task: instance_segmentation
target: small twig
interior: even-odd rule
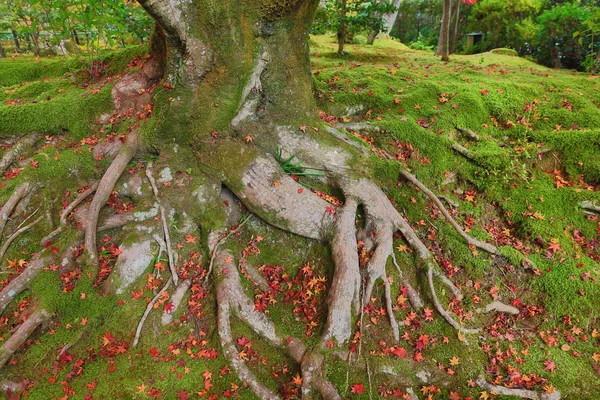
[[[213,248],[209,264],[208,271],[204,279],[204,284],[207,283],[213,269],[215,259],[217,252],[219,246],[232,235],[239,231],[246,223],[252,216],[251,214],[246,217],[234,230],[230,230],[228,234],[217,241]]]
[[[169,267],[171,271],[173,282],[176,286],[179,284],[179,279],[178,274],[176,270],[173,256],[173,252],[167,220],[166,215],[166,211],[160,200],[156,183],[152,175],[152,163],[148,163],[146,170],[146,176],[150,183],[155,197],[159,205],[165,240],[166,243]]]
[[[27,231],[41,221],[41,220],[45,217],[41,216],[36,219],[36,220],[29,224],[20,228],[10,236],[7,239],[0,250],[0,258],[2,258],[14,240],[21,234]],[[29,218],[34,215],[37,211],[37,209],[35,212],[31,214]]]
[[[133,347],[136,347],[139,341],[139,340],[143,326],[148,316],[152,310],[154,305],[159,299],[162,293],[168,290],[173,282],[174,281],[170,278],[160,291],[157,293],[147,306],[145,311],[137,327],[135,337],[133,343]]]

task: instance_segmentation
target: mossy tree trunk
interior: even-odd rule
[[[434,277],[444,283],[459,302],[463,298],[459,290],[443,273],[429,249],[380,188],[371,180],[381,167],[360,144],[350,141],[344,132],[322,122],[316,114],[307,37],[318,0],[198,0],[190,1],[138,0],[157,23],[151,39],[150,54],[140,70],[120,78],[111,91],[115,114],[153,107],[148,102],[154,101],[152,117],[140,125],[134,124],[100,180],[93,184],[66,208],[60,224],[49,236],[59,235],[70,213],[93,193],[82,214],[73,213],[78,225],[76,239],[62,254],[58,266],[74,264],[74,249],[83,240],[86,267],[99,267],[97,232],[142,222],[135,213],[99,217],[102,209],[130,164],[143,149],[155,148],[159,163],[175,171],[193,171],[177,182],[177,189],[158,191],[150,162],[145,172],[159,211],[163,237],[152,236],[168,252],[169,278],[158,296],[173,286],[185,291],[190,289],[190,279],[213,285],[216,295],[218,332],[224,356],[239,376],[262,399],[277,399],[276,393],[255,377],[235,348],[232,318],[236,316],[272,346],[287,354],[302,370],[302,398],[313,398],[316,393],[326,399],[342,399],[326,376],[325,356],[349,361],[350,353],[341,350],[354,336],[363,334],[362,313],[377,293],[376,287],[383,286],[391,339],[397,343],[401,336],[395,314],[388,268],[393,265],[414,309],[422,309],[423,301],[395,260],[393,237],[399,231],[415,253],[417,263],[409,267],[426,269],[426,285],[438,313],[461,334],[478,333],[479,329],[465,329],[442,305],[435,292]],[[258,311],[240,281],[233,249],[221,244],[245,223],[224,203],[240,208],[239,202],[256,217],[286,232],[330,244],[334,266],[328,286],[327,311],[319,345],[308,348],[301,338],[282,337],[269,315]],[[204,236],[207,269],[200,268],[189,277],[181,277],[171,248],[169,216],[190,216],[189,227]],[[301,159],[306,167],[323,171],[320,184],[341,193],[341,200],[332,204],[294,180],[278,163],[277,156]],[[0,292],[3,309],[30,286],[47,263],[43,252]],[[499,256],[499,249],[469,236],[448,212],[438,198],[398,163],[398,174],[422,190],[469,245]],[[34,185],[23,184],[2,207],[2,220],[7,220],[19,202],[32,194]],[[58,315],[54,309],[36,309],[36,316],[17,338],[28,338],[30,328]],[[156,300],[152,300],[136,329],[136,344],[147,316]],[[371,255],[367,261],[359,260],[358,245]],[[356,225],[358,213],[363,214],[363,224]]]

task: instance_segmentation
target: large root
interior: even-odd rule
[[[125,170],[127,166],[133,158],[138,148],[137,134],[133,133],[128,136],[127,142],[122,146],[120,151],[107,170],[100,181],[94,197],[89,207],[89,215],[88,220],[85,226],[85,248],[90,265],[97,266],[99,261],[96,242],[99,212],[108,200],[114,188],[116,183]]]
[[[49,321],[52,315],[44,309],[40,307],[35,310],[19,327],[13,335],[4,343],[0,349],[0,368],[2,368],[8,361],[11,357],[35,330],[38,326],[47,321]]]
[[[357,252],[357,243],[355,229],[355,220],[358,203],[351,199],[347,199],[346,203],[342,209],[338,212],[336,233],[332,242],[333,257],[336,265],[332,282],[328,297],[328,315],[323,336],[324,343],[334,339],[339,343],[344,343],[352,336],[352,313],[358,313],[361,306],[360,295],[361,277],[359,267],[359,260]]]
[[[222,277],[217,286],[218,320],[219,335],[224,353],[236,371],[241,380],[246,382],[253,391],[262,399],[278,399],[279,397],[268,388],[258,381],[240,357],[234,344],[231,328],[231,317],[235,314],[260,336],[264,338],[272,345],[284,351],[301,366],[303,382],[302,388],[303,396],[308,396],[315,388],[325,400],[336,400],[341,399],[334,386],[325,378],[324,359],[322,355],[308,351],[305,346],[299,339],[291,338],[284,340],[277,335],[274,323],[268,319],[266,315],[256,310],[253,302],[245,293],[240,281],[239,275],[231,254],[226,250],[221,250],[216,253],[215,270]]]

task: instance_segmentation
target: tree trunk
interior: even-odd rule
[[[6,53],[4,48],[0,40],[0,58],[4,58],[6,57]]]
[[[454,20],[454,28],[451,41],[449,53],[452,54],[454,53],[456,44],[459,23],[460,17],[460,8],[461,0],[457,0],[457,4],[456,9]]]
[[[386,27],[386,32],[389,36],[395,24],[397,17],[399,13],[399,8],[401,1],[402,0],[394,0],[393,2],[393,6],[394,6],[396,10],[392,12],[386,13],[384,16],[384,20],[385,18],[387,29]]]
[[[17,52],[21,52],[20,42],[19,41],[17,33],[14,29],[11,30],[13,38]]]
[[[80,46],[80,42],[77,31],[76,29],[73,29],[72,32],[73,37],[77,46]]]
[[[367,40],[367,45],[373,45],[376,38],[377,38],[378,32],[374,30],[371,30],[368,35]]]
[[[451,4],[451,0],[443,0],[443,12],[438,42],[438,46],[437,50],[436,55],[441,56],[443,61],[449,61],[449,32],[450,26]]]
[[[344,45],[346,38],[347,29],[346,24],[346,8],[347,0],[340,0],[341,2],[340,23],[337,36],[338,36],[338,55],[342,56],[344,53]]]

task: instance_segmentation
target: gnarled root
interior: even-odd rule
[[[93,266],[97,266],[99,261],[96,243],[98,219],[101,208],[105,205],[111,194],[114,188],[116,183],[137,151],[138,143],[137,134],[131,133],[128,137],[126,144],[122,146],[120,151],[107,170],[100,181],[94,197],[89,207],[89,213],[88,220],[85,226],[85,248],[88,260]]]
[[[318,390],[324,399],[333,400],[341,399],[333,385],[324,376],[324,358],[319,354],[309,352],[299,339],[291,338],[285,341],[276,334],[275,325],[264,314],[257,311],[253,303],[245,293],[240,281],[239,274],[234,264],[232,255],[226,250],[218,250],[215,259],[215,270],[222,278],[217,285],[216,294],[218,306],[218,325],[221,344],[225,355],[236,371],[240,379],[246,382],[261,399],[278,399],[277,395],[270,389],[258,381],[239,356],[233,341],[230,322],[234,313],[260,336],[268,340],[270,344],[283,350],[301,366],[303,380],[302,391],[304,396],[308,396],[314,389]]]
[[[35,330],[38,326],[47,321],[49,321],[52,315],[43,308],[37,308],[19,327],[16,331],[3,345],[0,349],[0,368],[2,368],[11,357]]]
[[[361,280],[357,250],[357,244],[355,228],[355,220],[358,203],[350,198],[338,213],[336,233],[332,242],[332,249],[335,266],[334,274],[328,297],[328,312],[327,321],[323,335],[323,343],[333,339],[341,344],[348,340],[352,333],[352,315],[359,312],[360,302],[360,290]]]

